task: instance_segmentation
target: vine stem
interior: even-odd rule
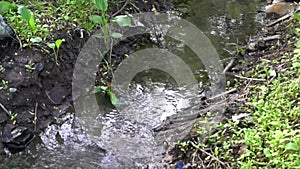
[[[124,10],[124,9],[127,5],[129,2],[129,0],[127,0],[119,10],[110,16],[110,19],[114,17]]]

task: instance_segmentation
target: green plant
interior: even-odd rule
[[[93,15],[89,16],[89,19],[95,23],[96,24],[101,24],[102,26],[106,26],[108,22],[108,21],[107,17],[106,12],[108,8],[108,5],[107,0],[94,0],[94,2],[96,6],[97,9],[101,11],[101,15],[100,16],[98,15]]]
[[[189,141],[184,141],[179,143],[179,147],[182,152],[186,152],[186,150],[189,144]]]
[[[53,50],[54,54],[55,61],[58,66],[58,56],[60,47],[62,43],[62,42],[66,41],[63,39],[59,39],[54,42],[56,43],[47,43],[47,46]]]
[[[2,73],[6,70],[5,69],[1,64],[0,66],[0,73]]]
[[[16,122],[16,118],[18,114],[16,113],[12,113],[11,111],[7,111],[8,116],[9,114],[10,119],[14,125]]]
[[[9,81],[5,80],[0,81],[3,83],[1,83],[2,85],[0,86],[0,90],[4,90],[8,88],[8,82]]]
[[[272,62],[262,62],[265,66],[262,68],[265,73],[275,72],[274,66],[270,64],[286,65],[285,71],[278,75],[276,79],[266,83],[254,86],[250,86],[249,90],[253,96],[253,100],[249,100],[247,104],[254,108],[249,110],[251,113],[256,127],[247,129],[242,132],[242,136],[244,137],[244,143],[249,146],[245,153],[238,159],[242,168],[251,168],[258,165],[285,168],[292,168],[300,165],[299,147],[300,145],[300,131],[298,130],[300,114],[300,108],[297,104],[297,99],[300,95],[300,81],[299,72],[300,68],[299,63],[300,53],[299,47],[300,42],[295,43],[294,56],[288,57],[285,55],[279,59]],[[260,76],[258,73],[256,76]]]
[[[4,1],[0,1],[0,14],[4,14],[15,8],[17,7],[13,4],[9,2]]]
[[[13,124],[17,123],[16,122],[17,113],[12,113],[12,112],[7,110],[4,105],[0,103],[0,109],[1,107],[3,111],[9,116],[11,121],[12,121]]]
[[[58,26],[61,27],[61,25],[68,25],[73,26],[71,25],[76,25],[76,27],[82,27],[89,31],[90,31],[94,28],[95,24],[89,19],[89,16],[93,14],[93,13],[96,9],[94,5],[94,2],[90,1],[82,0],[72,0],[74,1],[66,0],[58,0],[59,5],[60,5],[58,9],[54,9],[59,11],[61,13],[55,19],[60,21]]]
[[[37,30],[36,26],[33,12],[26,7],[27,6],[19,6],[18,8],[18,12],[22,17],[23,21],[24,19],[33,31],[33,34],[36,34]]]
[[[251,79],[266,79],[258,82],[236,80],[237,88],[244,88],[242,93],[246,95],[244,103],[237,103],[237,108],[232,113],[245,112],[241,114],[247,114],[247,118],[235,120],[232,115],[215,128],[213,134],[206,137],[204,142],[202,138],[204,133],[202,128],[196,128],[198,137],[191,140],[196,142],[193,147],[184,143],[179,144],[179,148],[184,150],[185,155],[191,154],[189,163],[200,157],[200,162],[210,161],[213,156],[218,160],[215,168],[226,168],[223,164],[229,163],[231,168],[239,168],[243,169],[258,168],[299,168],[300,164],[300,132],[299,128],[300,110],[299,98],[300,96],[300,39],[295,44],[288,42],[294,42],[296,38],[300,38],[300,28],[291,29],[290,35],[285,37],[290,39],[273,43],[274,49],[281,47],[280,43],[286,44],[288,49],[294,49],[290,52],[285,52],[275,56],[263,56],[254,61],[252,70],[248,72],[241,72],[243,76],[247,76]],[[202,146],[211,152],[209,156],[208,153],[199,153],[197,146]],[[300,14],[293,14],[298,21],[294,26],[299,28],[300,20]]]
[[[30,39],[37,35],[39,30],[39,32],[43,32],[46,30],[40,25],[36,25],[34,13],[26,6],[24,5],[17,5],[17,4],[4,1],[1,1],[0,4],[1,14],[2,14],[7,17],[9,22],[18,34],[21,35],[21,40],[25,40],[27,42],[22,46],[24,47],[30,45]],[[28,25],[24,26],[24,21]]]
[[[108,9],[108,4],[107,0],[93,0],[94,3],[96,8],[102,14],[98,15],[90,15],[89,18],[93,23],[100,26],[102,32],[96,37],[103,39],[105,46],[106,44],[106,49],[112,48],[112,46],[110,46],[112,39],[113,38],[119,38],[123,35],[117,32],[111,32],[108,25],[109,21],[114,22],[120,25],[121,26],[127,26],[131,25],[131,21],[129,17],[125,15],[121,15],[113,17],[110,21],[108,20],[109,16],[106,13]],[[109,95],[111,102],[115,106],[119,104],[119,100],[111,90],[109,85],[107,86],[96,86],[94,92],[97,93],[101,91],[103,91]],[[108,59],[109,61],[104,60],[107,68],[107,71],[113,71],[110,67],[110,61],[111,59]],[[104,54],[100,52],[99,51],[99,55],[104,56]],[[109,58],[110,58],[110,54],[109,53]]]
[[[104,35],[99,37],[103,37],[106,38],[110,36],[111,36],[115,38],[120,38],[122,35],[120,33],[114,32],[109,32],[107,24],[108,24],[108,16],[106,13],[108,9],[108,4],[107,0],[94,0],[96,7],[101,13],[101,15],[90,15],[89,18],[92,22],[96,24],[101,26],[101,29]],[[114,17],[113,17],[111,21],[114,22],[118,23],[121,26],[130,26],[131,24],[131,20],[128,16],[124,15],[119,15]]]
[[[94,93],[105,92],[110,98],[111,103],[115,106],[118,106],[120,104],[119,101],[119,100],[116,96],[111,90],[111,87],[109,83],[108,84],[107,86],[95,86],[93,93],[94,91]]]
[[[86,30],[91,31],[95,24],[88,18],[96,9],[92,1],[78,0],[58,0],[54,2],[42,1],[32,1],[10,0],[5,1],[0,1],[0,11],[3,16],[7,19],[7,21],[15,31],[19,38],[23,42],[23,47],[27,46],[31,47],[32,44],[37,45],[42,41],[47,42],[53,40],[53,33],[58,30],[61,30],[66,27],[77,29],[85,28]]]
[[[33,61],[29,61],[28,64],[25,65],[26,71],[31,72],[35,70],[34,66],[35,64],[31,62]]]

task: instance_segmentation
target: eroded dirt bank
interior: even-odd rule
[[[1,41],[0,66],[0,77],[3,89],[0,92],[0,101],[1,105],[0,112],[0,134],[2,141],[0,144],[0,152],[3,152],[4,145],[13,152],[23,150],[30,142],[35,134],[39,133],[50,124],[56,122],[56,118],[65,113],[65,110],[72,106],[71,91],[73,67],[81,48],[89,37],[89,35],[86,31],[76,30],[66,30],[64,31],[54,32],[55,39],[66,39],[62,45],[59,53],[58,66],[55,62],[54,58],[49,57],[42,47],[24,48],[20,51],[18,42],[7,39]],[[224,63],[224,67],[230,65],[226,69],[226,73],[228,84],[228,90],[235,89],[231,95],[227,95],[226,103],[227,107],[224,118],[222,122],[226,123],[236,115],[245,113],[247,111],[244,104],[247,97],[246,87],[270,79],[273,75],[259,78],[250,77],[251,70],[258,65],[263,67],[262,60],[272,60],[281,56],[282,52],[292,52],[294,48],[289,45],[295,43],[296,39],[291,36],[285,35],[294,35],[292,31],[289,31],[288,27],[293,21],[287,22],[285,19],[270,26],[266,26],[255,38],[246,45],[237,49],[233,55],[234,59]],[[209,144],[216,141],[216,145],[199,148],[198,144],[200,142],[198,129],[193,130],[186,139],[187,141],[185,146],[179,145],[164,159],[167,167],[181,166],[177,164],[183,164],[184,168],[201,168],[210,167],[233,168],[237,167],[234,160],[243,154],[243,150],[247,147],[243,144],[237,144],[227,149],[223,148],[220,142],[224,140],[230,140],[235,133],[230,128],[223,132],[223,140],[218,140],[214,138],[206,140],[203,144]],[[116,65],[122,61],[119,56],[133,52],[136,46],[135,43],[139,42],[143,43],[143,37],[138,40],[132,39],[119,44],[113,51],[113,61]],[[156,6],[155,10],[160,11],[166,11],[171,9],[174,4],[170,1],[151,1],[145,2],[139,1],[136,5],[140,12],[147,11],[153,11],[153,3]],[[243,121],[237,125],[245,128],[253,126],[253,122]],[[282,68],[274,63],[272,66],[276,72],[280,72]],[[223,158],[226,153],[230,154],[230,160]],[[212,103],[204,99],[203,103],[207,106]],[[185,123],[190,123],[189,127],[193,125],[195,121],[190,121],[186,120]],[[212,134],[220,133],[220,129],[215,129]],[[200,117],[205,119],[204,116],[197,115],[193,120]],[[132,11],[130,7],[127,11]]]
[[[1,81],[0,100],[0,137],[2,141],[0,144],[0,151],[3,155],[4,146],[13,152],[17,152],[23,150],[31,141],[34,137],[34,135],[39,133],[51,123],[55,123],[55,119],[64,113],[67,108],[72,107],[71,91],[73,68],[80,50],[91,34],[81,29],[66,28],[62,31],[52,32],[54,36],[53,39],[66,39],[59,50],[58,65],[45,46],[35,46],[20,48],[19,42],[15,39],[7,38],[0,41],[0,61],[1,69],[0,77]],[[148,1],[146,2],[138,1],[134,6],[128,6],[120,12],[129,11],[151,12],[154,4],[157,11],[169,11],[173,6],[172,1]],[[117,60],[119,55],[126,53],[134,49],[134,45],[128,45],[119,45],[123,47],[118,49],[114,53]],[[58,5],[54,2],[49,2],[55,5]]]
[[[68,31],[64,32],[57,32],[56,35],[59,38],[65,38],[66,42],[62,46],[59,59],[62,64],[56,65],[54,60],[51,58],[39,48],[25,48],[20,51],[18,44],[9,40],[2,41],[1,64],[4,70],[0,75],[1,81],[7,81],[8,83],[1,92],[0,102],[3,107],[1,110],[1,119],[2,139],[10,139],[9,133],[16,127],[19,126],[25,127],[21,130],[27,130],[22,137],[25,137],[7,144],[8,147],[22,149],[24,144],[32,137],[34,133],[38,133],[46,126],[53,122],[54,118],[60,115],[56,109],[61,105],[67,103],[71,104],[71,86],[73,69],[76,58],[81,48],[87,39],[89,37],[81,38],[80,32],[76,31]],[[26,67],[30,64],[30,68]]]

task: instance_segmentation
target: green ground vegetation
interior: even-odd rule
[[[59,50],[64,42],[65,41],[64,37],[59,37],[59,32],[64,32],[62,36],[66,36],[66,33],[71,36],[71,31],[78,30],[82,33],[86,32],[90,33],[100,29],[102,33],[100,38],[104,39],[107,48],[110,48],[110,38],[118,38],[122,37],[122,34],[115,32],[111,32],[108,27],[108,22],[114,22],[122,26],[129,26],[131,22],[130,18],[125,15],[121,15],[119,14],[125,11],[119,9],[125,4],[125,0],[114,0],[110,1],[106,0],[93,0],[89,1],[83,0],[58,0],[49,2],[38,0],[31,1],[27,0],[25,1],[15,0],[17,1],[8,0],[6,1],[0,1],[0,13],[10,25],[16,34],[16,37],[19,42],[21,47],[41,47],[44,53],[54,58],[57,65],[59,65],[58,61],[59,55]],[[118,101],[114,94],[110,91],[110,87],[106,86],[100,86],[104,88],[108,87],[108,89],[104,90],[110,97],[113,104],[117,104]],[[29,72],[32,72],[32,64],[28,64],[25,69]],[[4,71],[0,66],[0,72]],[[118,11],[118,13],[113,13],[113,11]],[[132,1],[126,1],[127,4]],[[108,63],[108,67],[110,67],[110,63]],[[111,15],[115,15],[112,18]],[[54,38],[56,34],[56,40]]]
[[[300,20],[293,19],[287,23],[289,28],[287,32],[281,33],[285,36],[282,44],[278,43],[271,47],[268,51],[276,51],[275,55],[265,55],[257,59],[253,64],[253,68],[243,75],[247,74],[248,79],[261,79],[261,81],[236,79],[235,87],[240,89],[241,91],[239,100],[244,100],[242,104],[239,104],[239,113],[244,115],[238,119],[234,119],[232,114],[221,122],[216,128],[215,132],[202,141],[190,140],[183,142],[178,145],[181,150],[193,160],[188,161],[195,167],[213,166],[213,168],[237,168],[241,169],[264,168],[299,168],[300,164],[300,38],[299,34]],[[205,132],[203,128],[198,128],[199,138]],[[281,51],[283,48],[287,52]]]
[[[25,1],[16,0],[16,1],[9,0],[5,1],[0,1],[0,12],[15,31],[20,38],[24,46],[41,43],[42,42],[53,42],[58,39],[53,39],[55,32],[62,30],[72,30],[83,29],[90,32],[102,25],[106,25],[109,20],[110,13],[120,8],[125,1],[123,0],[112,1],[102,0],[93,0],[89,1],[83,0],[59,0],[50,2],[38,0],[32,1],[27,0]]]
[[[38,43],[41,41],[46,41],[53,40],[53,33],[59,30],[70,28],[76,29],[85,28],[90,31],[95,25],[90,21],[88,17],[93,14],[96,10],[95,5],[90,1],[76,0],[72,1],[66,0],[60,0],[55,3],[51,3],[44,1],[36,1],[32,2],[26,1],[6,1],[11,4],[7,4],[6,10],[1,11],[4,16],[23,42],[26,42],[30,44],[34,43]]]

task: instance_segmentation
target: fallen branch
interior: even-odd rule
[[[249,78],[237,75],[234,75],[234,77],[247,80],[256,81],[266,81],[266,79],[250,78]]]
[[[298,7],[295,11],[285,15],[278,19],[268,24],[267,23],[267,27],[269,27],[273,26],[278,23],[291,17],[291,15],[292,17],[294,13],[299,11],[300,9],[300,7]]]
[[[207,99],[205,100],[211,100],[224,96],[232,93],[238,91],[236,90],[238,89],[235,88],[231,89],[220,94],[214,96]]]
[[[191,143],[193,147],[194,147],[203,153],[207,155],[212,158],[218,162],[223,166],[229,169],[230,169],[230,167],[224,164],[226,163],[223,162],[215,156],[207,152],[203,149],[202,149],[194,143],[192,141],[189,143]]]
[[[218,118],[222,113],[223,115],[224,107],[226,106],[226,102],[227,101],[223,100],[222,101],[215,103],[207,108],[201,109],[200,110],[196,108],[194,109],[190,109],[181,111],[176,114],[169,117],[164,121],[164,123],[152,129],[154,131],[156,140],[165,141],[165,138],[167,138],[169,142],[175,142],[183,140],[190,136],[191,133],[194,127],[195,123],[203,118],[202,116],[209,112],[215,114],[215,116],[211,117],[213,121],[217,120],[218,122]]]
[[[129,2],[129,0],[127,0],[124,4],[118,11],[113,14],[112,14],[110,18],[112,18],[119,14],[120,12],[124,10],[124,9],[127,5]]]
[[[46,95],[53,104],[57,104],[55,101],[54,102],[50,96],[48,91],[45,92]]]
[[[11,113],[5,108],[3,104],[0,103],[0,107],[5,111],[3,112],[6,112],[8,116],[11,116]]]
[[[108,70],[109,68],[108,73],[110,70],[110,72],[113,78],[114,76],[114,74],[112,66],[112,60],[111,60],[113,48],[113,44],[114,42],[112,36],[110,39],[111,43],[110,44],[109,59],[108,63],[109,65]]]
[[[276,24],[291,17],[293,14],[294,13],[291,13],[287,14],[280,18],[266,25],[268,27],[274,26]]]
[[[236,60],[236,58],[232,58],[229,63],[225,68],[223,71],[223,74],[227,72],[228,71],[233,67]]]
[[[281,35],[271,35],[273,36],[263,37],[263,41],[266,41],[264,42],[269,41],[277,40],[281,38]]]
[[[218,102],[216,102],[212,105],[206,108],[198,110],[198,108],[192,109],[196,106],[198,106],[208,101],[215,100],[213,99],[219,98],[237,91],[236,87],[232,89],[224,92],[214,96],[206,99],[206,100],[196,103],[195,106],[192,106],[188,108],[182,110],[177,114],[171,116],[166,120],[164,124],[157,127],[153,130],[156,131],[167,130],[172,129],[177,126],[181,126],[185,125],[185,122],[189,122],[188,124],[192,125],[194,119],[195,121],[200,114],[204,114],[211,111],[211,110],[218,109],[220,109],[218,107],[227,105],[225,100],[222,100]],[[170,125],[170,124],[178,123],[175,125]],[[180,123],[182,124],[177,124]]]
[[[226,75],[232,76],[236,78],[247,80],[256,81],[266,81],[266,79],[251,78],[246,77],[237,75],[227,72],[226,71]]]
[[[38,103],[36,102],[34,116],[34,131],[36,131],[37,119],[37,113]]]

